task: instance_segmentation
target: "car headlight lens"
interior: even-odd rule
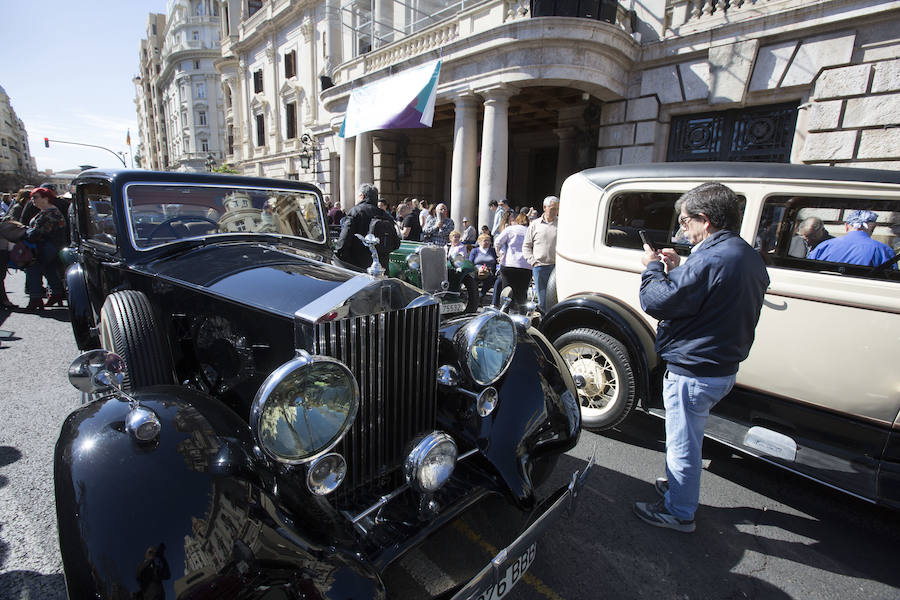
[[[406,256],[406,263],[408,268],[412,270],[419,270],[420,266],[419,254],[416,251]]]
[[[307,485],[309,490],[316,495],[326,495],[332,492],[341,484],[345,477],[347,469],[347,465],[343,456],[337,453],[330,453],[322,456],[315,460],[309,465],[307,475]]]
[[[463,265],[466,260],[466,258],[459,254],[455,254],[451,260],[454,268],[458,269],[462,268]]]
[[[337,444],[353,423],[359,407],[359,391],[357,382],[347,367],[334,359],[302,353],[298,357],[281,366],[267,378],[256,395],[251,411],[251,425],[259,443],[265,452],[278,461],[293,464],[308,462],[326,453]]]
[[[447,433],[435,431],[418,441],[409,454],[404,464],[404,473],[407,481],[415,490],[425,493],[430,493],[435,491],[445,484],[453,472],[458,454],[458,449],[456,443]]]
[[[491,385],[501,377],[507,370],[514,354],[517,341],[516,326],[507,314],[494,311],[488,311],[474,317],[457,335],[457,343],[464,358],[463,363],[470,377],[479,385]]]

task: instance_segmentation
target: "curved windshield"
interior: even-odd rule
[[[219,235],[257,233],[283,234],[321,243],[325,241],[324,219],[317,196],[310,192],[272,188],[250,188],[206,185],[137,183],[127,185],[124,192],[128,224],[134,245],[139,249],[147,249],[182,239]]]

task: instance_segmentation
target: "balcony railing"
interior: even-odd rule
[[[698,29],[710,28],[725,23],[732,23],[768,16],[783,11],[796,9],[805,5],[822,4],[821,0],[666,0],[665,29],[668,33],[686,33]]]

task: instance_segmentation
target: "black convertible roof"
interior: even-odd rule
[[[713,179],[760,179],[761,181],[771,179],[793,179],[866,182],[900,184],[900,171],[842,167],[818,166],[778,163],[740,162],[664,162],[592,168],[580,173],[598,187],[602,189],[614,182],[626,179],[664,178],[668,179],[701,177]]]

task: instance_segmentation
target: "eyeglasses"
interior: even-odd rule
[[[682,228],[686,228],[688,222],[692,219],[694,219],[700,216],[701,215],[690,215],[686,216],[680,216],[678,217],[678,221],[680,225]]]

